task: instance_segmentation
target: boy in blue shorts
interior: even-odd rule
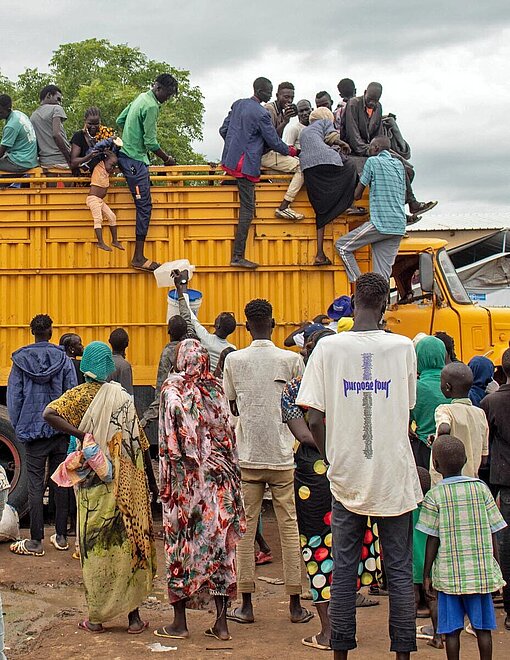
[[[425,558],[424,575],[424,588],[429,598],[435,598],[434,588],[437,592],[438,608],[438,624],[437,633],[445,636],[448,660],[458,660],[460,651],[460,634],[463,629],[466,614],[476,633],[481,660],[490,660],[492,656],[492,642],[491,631],[497,628],[491,593],[499,590],[505,584],[497,559],[496,541],[495,534],[506,525],[487,486],[481,480],[461,475],[466,459],[464,444],[453,436],[442,435],[433,443],[432,460],[435,469],[443,476],[443,480],[431,489],[424,498],[419,520],[416,528],[428,535]]]

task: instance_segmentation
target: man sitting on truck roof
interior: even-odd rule
[[[370,143],[373,138],[385,135],[380,98],[382,94],[382,85],[377,82],[371,82],[367,87],[363,95],[349,100],[345,109],[344,119],[345,123],[345,134],[342,138],[350,145],[352,156],[369,156]],[[410,163],[395,152],[391,152],[393,156],[400,159],[405,168],[406,202],[409,206],[410,213],[414,216],[425,213],[436,206],[438,202],[418,202],[414,194],[411,183],[414,178],[414,169]]]
[[[125,177],[136,207],[136,238],[135,251],[131,262],[132,268],[152,273],[160,264],[145,257],[144,248],[150,222],[152,207],[149,171],[149,152],[153,153],[163,161],[164,165],[175,165],[175,160],[162,149],[157,139],[157,122],[161,105],[178,94],[178,82],[171,74],[161,74],[156,79],[151,90],[141,94],[124,109],[115,121],[123,130],[122,135],[123,145],[118,155],[118,165]]]
[[[326,90],[322,90],[317,93],[315,99],[316,108],[325,107],[332,111],[333,101],[331,96]]]
[[[25,171],[38,165],[37,152],[37,142],[34,129],[29,119],[24,113],[12,109],[12,98],[4,93],[0,97],[0,120],[6,119],[0,142],[0,171],[16,173]]]
[[[258,264],[245,258],[245,251],[249,228],[254,217],[255,203],[255,183],[259,181],[262,155],[265,149],[269,148],[285,156],[297,156],[297,149],[290,147],[282,141],[271,121],[270,113],[259,104],[270,101],[273,88],[271,81],[263,77],[259,77],[253,82],[254,94],[251,98],[240,99],[235,102],[219,130],[220,134],[225,142],[221,162],[226,173],[235,178],[239,189],[240,206],[238,223],[236,231],[231,262],[231,266],[253,269],[257,268]]]
[[[31,115],[30,120],[34,128],[37,139],[40,166],[64,169],[70,168],[70,146],[64,126],[67,116],[62,106],[62,91],[54,83],[44,87],[39,93],[40,105]]]
[[[349,280],[354,283],[361,273],[353,253],[362,246],[371,245],[372,250],[373,271],[383,276],[389,281],[393,264],[397,255],[401,239],[405,232],[406,226],[405,201],[405,182],[404,167],[400,161],[392,157],[389,151],[390,142],[388,137],[380,136],[373,139],[370,144],[369,154],[355,192],[355,199],[360,199],[366,186],[370,185],[370,219],[336,241],[336,248],[344,263]]]
[[[294,156],[283,156],[273,150],[269,150],[262,156],[261,167],[285,173],[292,173],[293,176],[283,200],[280,205],[275,211],[275,216],[284,219],[295,221],[303,219],[304,215],[293,210],[290,206],[304,183],[304,178],[300,168],[300,163],[298,158]],[[278,87],[275,101],[266,103],[264,107],[269,111],[273,125],[281,138],[291,118],[298,115],[297,106],[293,104],[295,90],[293,84],[289,82],[281,82]]]

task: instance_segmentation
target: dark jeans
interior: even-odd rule
[[[152,209],[149,170],[147,165],[141,161],[135,160],[119,153],[118,158],[118,165],[125,177],[136,207],[136,241],[145,241],[148,232]]]
[[[347,651],[356,648],[356,597],[357,573],[367,521],[367,517],[350,512],[339,502],[333,498],[332,513],[332,545],[334,566],[329,613],[332,628],[331,639],[331,648],[336,651]],[[409,652],[417,650],[416,641],[415,609],[412,564],[412,512],[393,517],[371,517],[372,522],[377,522],[380,539],[384,554],[384,561],[389,593],[389,630],[392,652]]]
[[[243,258],[245,253],[246,243],[250,226],[254,216],[255,206],[255,184],[244,178],[238,178],[237,183],[239,191],[240,208],[239,213],[239,219],[236,231],[233,250],[233,258]]]
[[[503,517],[508,526],[499,532],[498,535],[500,558],[500,564],[503,576],[507,584],[503,589],[503,595],[504,607],[506,614],[510,616],[510,487],[501,487],[499,491],[500,495],[500,510]]]
[[[31,540],[40,541],[44,538],[43,500],[45,485],[46,464],[48,460],[49,476],[53,473],[66,457],[69,439],[67,435],[58,434],[49,438],[42,438],[25,443],[27,468]],[[55,526],[57,535],[66,536],[68,509],[68,489],[55,485],[54,493],[55,501]]]

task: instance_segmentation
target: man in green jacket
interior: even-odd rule
[[[123,130],[122,134],[123,146],[118,156],[118,165],[125,177],[133,197],[136,209],[136,245],[131,265],[137,269],[150,272],[154,271],[160,264],[145,257],[144,246],[150,222],[152,207],[149,171],[149,151],[157,155],[165,165],[175,165],[175,160],[162,149],[157,140],[157,121],[162,104],[178,94],[178,82],[171,74],[162,74],[157,77],[151,90],[141,94],[121,112],[116,122]]]

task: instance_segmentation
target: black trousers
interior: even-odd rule
[[[43,498],[45,487],[46,465],[48,463],[49,476],[53,473],[61,462],[66,458],[69,436],[60,433],[49,438],[41,438],[25,443],[27,466],[28,488],[31,539],[35,541],[43,541],[44,535]],[[55,526],[57,535],[66,536],[68,509],[68,489],[54,485],[55,508]]]
[[[238,258],[244,258],[246,243],[250,226],[254,216],[255,206],[255,184],[245,178],[237,178],[237,183],[239,191],[240,210],[239,211],[239,219],[236,231],[233,250],[233,257]]]

